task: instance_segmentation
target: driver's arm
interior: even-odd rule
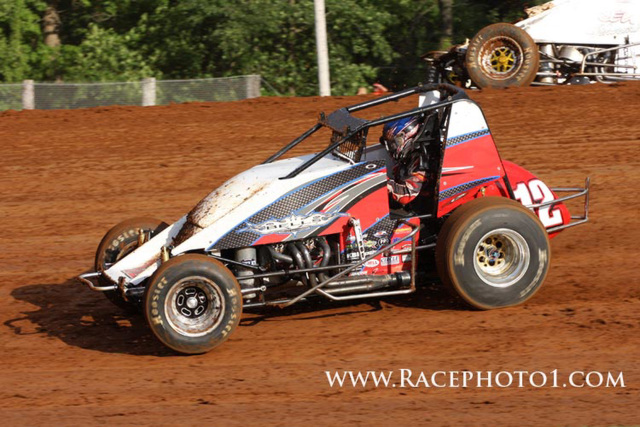
[[[415,199],[420,193],[422,187],[426,179],[426,175],[424,171],[418,171],[413,172],[406,178],[402,180],[390,179],[388,180],[387,187],[393,199],[402,205],[406,205]]]

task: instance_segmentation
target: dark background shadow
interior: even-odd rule
[[[10,293],[13,298],[34,305],[37,309],[22,312],[22,316],[5,321],[4,325],[18,335],[40,334],[57,338],[72,346],[103,352],[137,355],[172,356],[177,354],[160,343],[152,334],[143,315],[128,313],[114,305],[99,293],[91,292],[73,278],[59,284],[38,284],[26,285],[15,289]],[[432,310],[464,309],[438,285],[421,286],[414,294],[382,298],[376,298],[337,302],[327,300],[321,297],[303,301],[288,308],[266,307],[247,309],[240,323],[242,327],[253,326],[265,321],[279,319],[290,321],[298,321],[355,314],[382,310],[384,305]]]
[[[11,293],[12,298],[37,306],[35,310],[22,312],[22,316],[5,321],[4,325],[10,328],[16,335],[41,334],[57,338],[72,346],[109,353],[119,353],[137,355],[167,356],[176,354],[158,341],[151,333],[142,314],[130,314],[115,306],[102,295],[91,291],[74,279],[70,279],[61,284],[33,284],[14,289]]]

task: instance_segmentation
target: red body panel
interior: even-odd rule
[[[442,217],[464,203],[478,196],[481,191],[483,196],[499,196],[508,197],[508,192],[506,184],[503,178],[505,173],[504,168],[491,134],[487,131],[484,135],[476,137],[471,136],[465,140],[465,136],[456,137],[452,140],[447,140],[445,149],[439,186],[438,217]]]
[[[536,204],[557,199],[557,195],[543,182],[530,172],[522,167],[511,162],[504,161],[505,168],[516,199],[524,205]],[[558,203],[535,209],[534,210],[540,219],[543,225],[547,228],[568,224],[571,220],[569,210],[563,202]],[[551,233],[549,237],[555,237],[558,233]]]

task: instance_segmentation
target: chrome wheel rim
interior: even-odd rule
[[[530,249],[524,237],[512,229],[500,228],[487,233],[475,244],[474,261],[474,267],[477,274],[483,282],[493,287],[504,288],[511,286],[519,281],[527,271],[530,261]]]
[[[168,322],[173,330],[184,336],[195,337],[206,335],[216,328],[221,323],[224,313],[224,299],[220,287],[210,279],[199,276],[191,276],[180,280],[170,289],[165,300],[165,311]]]
[[[517,74],[522,65],[524,54],[518,43],[514,39],[505,36],[501,36],[490,39],[482,46],[482,50],[480,55],[482,68],[484,72],[492,78],[498,80],[502,80],[507,79]]]

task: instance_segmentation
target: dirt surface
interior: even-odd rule
[[[589,225],[565,231],[552,242],[552,267],[544,288],[524,306],[488,312],[469,311],[452,306],[439,290],[423,290],[414,295],[347,305],[298,306],[288,310],[245,315],[239,328],[227,343],[207,355],[184,357],[169,352],[151,336],[143,317],[125,315],[102,296],[76,284],[71,278],[91,267],[95,249],[104,233],[117,222],[132,216],[153,216],[173,222],[227,178],[265,159],[276,149],[313,124],[318,113],[368,98],[257,99],[231,103],[193,104],[152,107],[116,107],[69,111],[0,112],[0,213],[3,223],[0,250],[0,416],[6,425],[101,424],[300,425],[304,422],[332,425],[355,422],[379,424],[615,425],[640,423],[640,283],[638,270],[640,153],[640,84],[513,89],[470,94],[483,108],[503,157],[530,169],[550,185],[581,185],[586,175],[592,178],[591,219]],[[329,387],[324,371],[340,370],[393,370],[399,378],[399,369],[418,371],[558,371],[562,381],[573,371],[623,372],[626,388],[565,388],[561,387],[455,388]]]

